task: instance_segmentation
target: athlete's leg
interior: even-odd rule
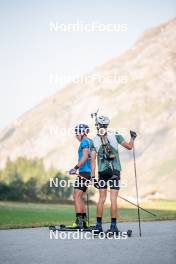
[[[84,227],[84,228],[88,227],[88,223],[87,219],[86,208],[83,198],[84,193],[87,191],[87,187],[88,183],[84,180],[79,177],[78,176],[75,182],[74,195],[74,201],[76,216],[76,220],[74,225],[73,223],[73,226],[75,226],[75,224],[78,226],[81,228]],[[87,172],[86,175],[84,176],[87,176]]]
[[[114,189],[112,188],[114,187],[111,187],[110,192],[111,208],[111,222],[110,229],[107,230],[107,232],[119,233],[118,232],[117,223],[117,203],[118,191],[120,190]]]
[[[111,218],[117,218],[117,204],[118,190],[114,189],[110,189],[110,193],[111,207]]]
[[[78,189],[74,189],[74,197],[73,195],[74,199],[75,211],[77,213],[84,213],[86,212],[85,205],[82,198],[83,198],[83,193],[84,195],[83,191]]]
[[[99,189],[99,198],[97,206],[97,217],[102,217],[103,214],[104,204],[106,200],[107,194],[107,189]]]
[[[103,213],[104,205],[106,199],[107,193],[107,188],[103,188],[105,189],[99,189],[99,198],[97,206],[97,213],[96,211],[97,218],[95,227],[94,227],[97,233],[99,233],[103,231],[102,224],[102,217]]]

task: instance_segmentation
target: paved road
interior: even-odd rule
[[[132,229],[133,231],[133,237],[126,239],[114,240],[102,239],[86,240],[87,239],[72,240],[50,239],[48,228],[42,228],[6,230],[0,230],[0,263],[7,264],[56,264],[54,263],[68,264],[73,263],[80,264],[114,264],[120,263],[131,264],[136,263],[149,264],[169,264],[176,263],[176,221],[164,221],[162,222],[146,222],[142,223],[142,238],[138,238],[138,227],[137,223],[120,223],[119,225],[121,230]]]

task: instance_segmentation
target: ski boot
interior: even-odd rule
[[[84,229],[88,229],[89,227],[88,218],[87,217],[83,217],[83,227]]]
[[[92,231],[93,229],[95,234],[99,234],[99,233],[103,232],[102,224],[96,223],[96,225],[92,227]]]
[[[111,224],[110,228],[105,232],[108,234],[114,235],[112,234],[118,235],[119,233],[119,231],[116,224],[114,225]]]
[[[83,220],[82,216],[78,216],[73,224],[69,226],[70,228],[77,229],[83,229]]]

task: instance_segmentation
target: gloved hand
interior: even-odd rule
[[[130,129],[130,134],[132,139],[133,139],[134,141],[137,136],[136,132],[135,131],[131,131]]]
[[[72,175],[76,174],[77,170],[74,168],[73,168],[69,170],[69,174]]]
[[[76,173],[79,168],[79,166],[77,164],[75,167],[69,170],[69,174],[74,175],[72,174],[76,174]]]
[[[99,189],[99,184],[96,178],[95,179],[95,175],[94,177],[93,175],[91,179],[93,184],[95,188]]]

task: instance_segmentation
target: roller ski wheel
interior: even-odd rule
[[[49,230],[54,231],[56,231],[56,226],[49,226]]]

